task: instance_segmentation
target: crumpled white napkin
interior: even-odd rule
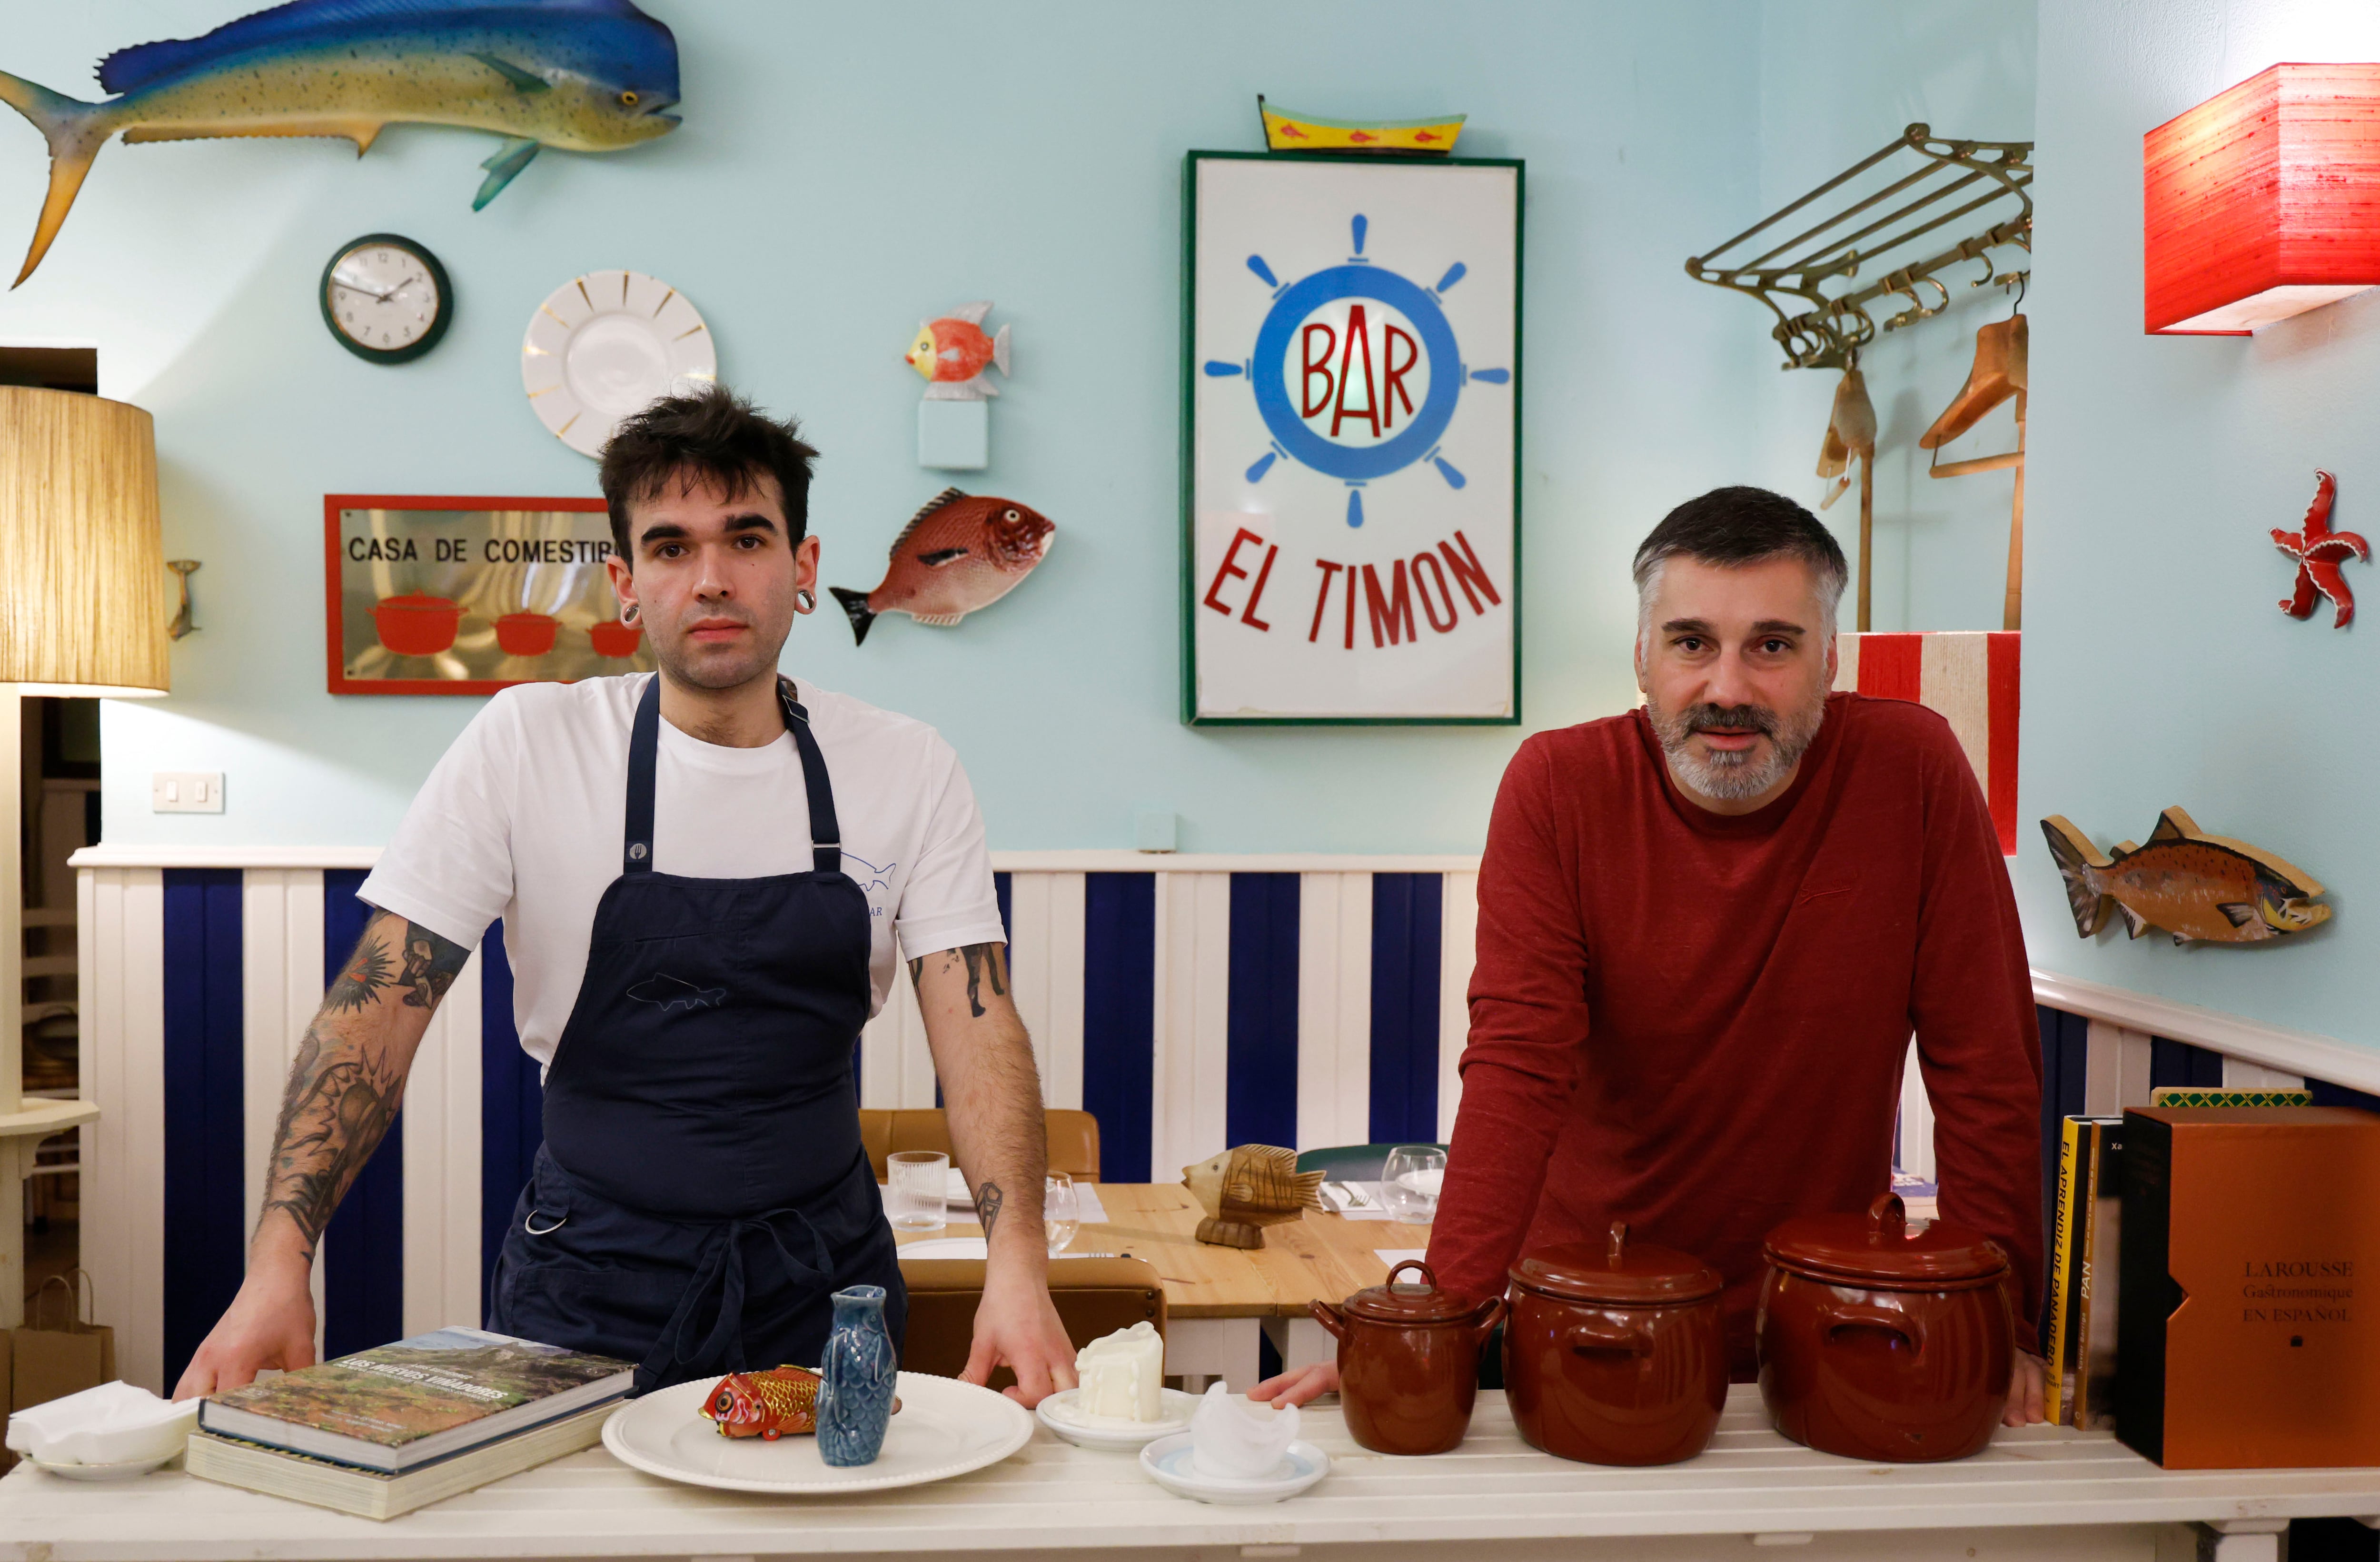
[[[1300,1427],[1300,1410],[1294,1406],[1273,1408],[1232,1393],[1221,1383],[1211,1384],[1191,1420],[1192,1467],[1200,1475],[1230,1479],[1261,1479],[1276,1473]]]
[[[119,1380],[18,1411],[8,1418],[5,1446],[46,1463],[99,1465],[169,1458],[181,1451],[196,1424],[200,1400],[169,1401]]]

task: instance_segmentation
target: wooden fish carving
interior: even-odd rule
[[[2330,919],[2332,907],[2309,903],[2325,892],[2322,884],[2288,861],[2237,839],[2204,834],[2182,808],[2167,808],[2145,846],[2125,841],[2103,855],[2063,816],[2049,816],[2041,824],[2066,886],[2080,936],[2092,937],[2105,924],[2111,903],[2123,916],[2131,936],[2137,939],[2154,926],[2170,934],[2178,945],[2196,940],[2223,943],[2258,942],[2304,931]]]
[[[1306,1209],[1322,1207],[1319,1191],[1324,1171],[1298,1172],[1295,1152],[1273,1145],[1242,1145],[1184,1169],[1184,1182],[1207,1214],[1195,1232],[1197,1241],[1250,1250],[1264,1246],[1263,1226],[1301,1218]]]
[[[492,131],[506,139],[490,159],[473,209],[482,207],[546,145],[584,153],[616,150],[662,136],[675,128],[679,81],[675,40],[667,27],[626,0],[295,0],[226,23],[198,38],[158,41],[115,51],[98,68],[106,102],[85,103],[0,71],[0,99],[26,116],[50,143],[49,192],[18,283],[32,275],[62,225],[100,147],[119,131],[127,142],[235,137],[339,137],[353,140],[360,155],[391,123],[434,124]]]

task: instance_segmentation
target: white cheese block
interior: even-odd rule
[[[1150,1324],[1143,1322],[1089,1343],[1077,1353],[1076,1365],[1078,1383],[1077,1409],[1085,1416],[1148,1422],[1159,1421],[1163,1360],[1163,1340]]]

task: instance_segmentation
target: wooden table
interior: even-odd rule
[[[1243,1389],[1257,1381],[1259,1334],[1270,1336],[1287,1368],[1330,1358],[1334,1344],[1307,1313],[1308,1303],[1317,1299],[1338,1301],[1355,1290],[1382,1283],[1389,1270],[1375,1250],[1425,1249],[1430,1228],[1385,1221],[1354,1221],[1318,1212],[1268,1228],[1263,1250],[1238,1250],[1198,1243],[1193,1234],[1203,1214],[1184,1186],[1178,1184],[1097,1184],[1108,1222],[1082,1225],[1069,1251],[1127,1253],[1152,1263],[1164,1283],[1168,1312],[1167,1371],[1192,1378],[1218,1377]],[[950,1228],[956,1234],[980,1233],[973,1218],[954,1216]],[[931,1235],[896,1234],[904,1243]]]
[[[677,1485],[625,1469],[599,1447],[382,1524],[163,1471],[129,1483],[73,1483],[22,1465],[0,1484],[0,1562],[273,1562],[489,1558],[929,1556],[991,1552],[1156,1559],[1276,1557],[1519,1562],[1749,1562],[1779,1545],[1790,1562],[2041,1562],[2071,1556],[2147,1562],[2196,1556],[2191,1520],[2230,1529],[2216,1544],[2222,1562],[2272,1556],[2289,1517],[2380,1515],[2380,1470],[2162,1472],[2102,1434],[2043,1426],[2002,1432],[1982,1456],[1943,1465],[1873,1466],[1799,1448],[1769,1430],[1754,1389],[1736,1388],[1712,1448],[1686,1464],[1637,1470],[1566,1463],[1522,1444],[1500,1393],[1482,1393],[1467,1442],[1448,1456],[1385,1458],[1354,1446],[1334,1404],[1309,1406],[1302,1431],[1333,1458],[1332,1472],[1308,1494],[1270,1507],[1209,1507],[1172,1496],[1144,1476],[1134,1456],[1078,1450],[1040,1429],[1019,1454],[983,1471],[929,1486],[837,1499],[771,1498]]]

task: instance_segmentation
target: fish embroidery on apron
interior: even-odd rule
[[[652,676],[636,708],[629,754],[623,868],[596,908],[586,973],[546,1076],[542,1144],[512,1217],[492,1281],[489,1327],[509,1335],[639,1361],[637,1392],[730,1371],[818,1363],[832,1323],[831,1293],[857,1283],[885,1287],[887,1325],[899,1341],[906,1296],[857,1120],[854,1049],[871,1004],[869,905],[844,870],[830,777],[794,685],[779,679],[780,706],[802,763],[814,847],[811,871],[748,879],[692,879],[661,872],[652,852],[660,676]]]

